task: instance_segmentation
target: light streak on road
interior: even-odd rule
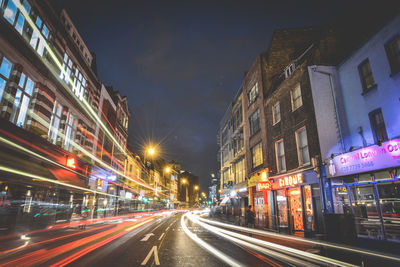
[[[298,266],[311,266],[311,262],[318,264],[330,264],[335,266],[350,267],[355,265],[333,259],[318,255],[296,249],[274,243],[258,239],[223,229],[200,222],[194,215],[188,215],[188,218],[195,223],[206,229],[227,239],[231,241],[256,250],[266,255],[274,257],[281,260],[289,262]],[[263,249],[268,247],[268,250]],[[295,257],[299,259],[293,258]],[[303,259],[305,260],[298,260]]]
[[[185,233],[195,242],[202,247],[221,260],[231,266],[235,266],[237,267],[244,266],[244,264],[239,263],[239,262],[225,254],[218,250],[213,247],[199,238],[199,237],[191,232],[187,227],[185,223],[185,217],[188,215],[186,214],[181,217],[181,226]]]
[[[256,234],[262,236],[272,237],[280,239],[289,240],[302,243],[306,243],[316,245],[332,248],[337,250],[341,250],[353,253],[362,254],[368,256],[379,258],[392,261],[399,262],[400,264],[400,258],[394,255],[390,255],[367,250],[348,246],[340,244],[334,244],[332,243],[300,238],[294,236],[286,235],[279,234],[271,232],[255,229],[228,224],[202,218],[197,219],[206,223],[219,226],[226,228],[249,233]]]
[[[72,262],[96,249],[101,247],[113,241],[122,236],[127,234],[133,230],[145,225],[155,220],[158,215],[151,215],[134,222],[128,220],[123,223],[115,225],[109,229],[68,243],[48,249],[41,249],[25,254],[1,264],[1,266],[29,266],[42,263],[74,250],[78,249],[80,250],[70,255],[69,255],[53,265],[54,266],[64,266]],[[108,225],[107,225],[63,236],[47,240],[41,241],[30,245],[41,245],[76,235],[102,229],[106,227],[111,227]]]

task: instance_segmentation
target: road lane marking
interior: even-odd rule
[[[162,236],[163,237],[165,233],[162,233],[162,234],[158,240],[161,240]]]
[[[139,240],[144,242],[147,241],[148,241],[149,238],[155,234],[152,233],[148,233],[150,234],[146,234],[143,238],[144,239]]]
[[[155,263],[156,265],[160,265],[158,254],[157,246],[153,246],[144,260],[141,264],[142,265],[146,265],[148,261],[153,253],[154,251],[154,257]]]

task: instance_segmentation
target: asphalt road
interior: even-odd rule
[[[25,236],[0,237],[0,266],[125,266],[227,266],[226,264],[193,241],[183,230],[181,226],[181,213],[170,215],[147,215],[142,217],[128,218],[89,225],[84,229],[77,227],[29,233]],[[227,255],[248,266],[280,266],[274,261],[249,250],[242,248],[199,227],[187,222],[189,230],[194,233],[201,239]]]

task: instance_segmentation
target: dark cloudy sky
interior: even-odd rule
[[[128,96],[131,118],[129,129],[131,144],[137,149],[150,140],[160,143],[163,157],[181,162],[183,168],[192,172],[200,177],[202,189],[205,190],[211,173],[217,171],[217,134],[219,123],[227,106],[241,85],[243,74],[250,66],[258,54],[266,50],[273,30],[279,28],[309,26],[327,22],[345,6],[346,1],[216,1],[166,1],[132,1],[69,0],[58,3],[65,7],[89,48],[97,54],[97,59],[99,78],[107,85],[112,85],[124,95]]]

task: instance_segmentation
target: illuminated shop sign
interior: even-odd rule
[[[272,183],[269,181],[259,181],[261,182],[257,182],[256,189],[258,191],[267,191],[272,189]]]
[[[301,173],[283,177],[276,180],[275,180],[273,188],[276,189],[284,188],[289,187],[294,187],[302,183],[303,183],[303,174]]]
[[[381,146],[375,145],[337,156],[329,160],[327,167],[327,176],[330,177],[341,176],[364,172],[380,169],[395,167],[400,166],[400,139],[396,139],[390,141],[384,142]]]

